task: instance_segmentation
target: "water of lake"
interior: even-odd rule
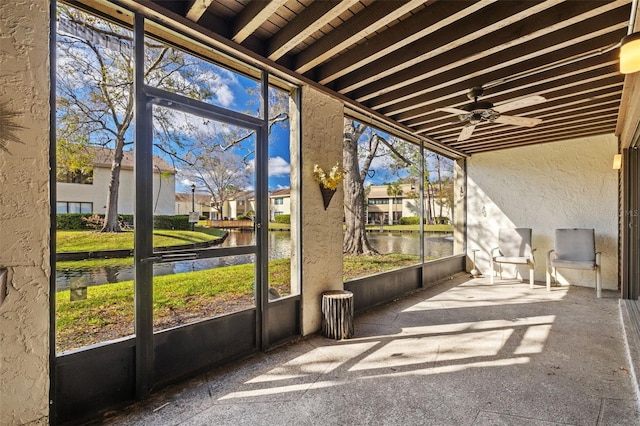
[[[56,270],[56,282],[57,290],[65,290],[70,288],[72,282],[82,282],[81,287],[132,280],[134,276],[134,265],[110,267],[103,267],[92,270]],[[155,264],[153,274],[156,276],[188,272],[241,264],[251,263],[255,260],[253,255],[241,255],[204,259]],[[419,233],[369,233],[368,238],[373,247],[383,254],[393,253],[419,255],[420,243]],[[435,233],[425,233],[425,256],[438,258],[453,254],[453,242],[451,234]],[[273,260],[291,257],[291,248],[290,233],[282,231],[269,231],[269,259]],[[222,247],[232,247],[256,244],[254,232],[231,231]]]

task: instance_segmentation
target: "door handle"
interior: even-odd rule
[[[198,254],[196,253],[178,253],[176,254],[169,254],[161,255],[160,257],[162,262],[180,261],[183,260],[194,260],[198,258]]]

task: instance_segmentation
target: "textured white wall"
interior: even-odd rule
[[[2,0],[0,4],[0,103],[6,103],[9,110],[21,114],[13,121],[24,128],[14,132],[23,143],[7,142],[7,151],[0,151],[0,266],[8,269],[8,294],[0,308],[0,425],[35,424],[48,424],[49,382],[49,280],[50,274],[49,249],[50,212],[49,195],[49,92],[49,0]]]
[[[468,161],[467,169],[468,177],[468,254],[471,259],[473,249],[481,249],[476,253],[479,270],[488,277],[489,271],[489,250],[497,245],[498,230],[502,227],[523,227],[532,228],[536,262],[535,281],[545,281],[545,259],[547,251],[553,248],[554,230],[558,228],[594,228],[596,235],[596,250],[602,252],[602,269],[603,289],[618,289],[618,256],[617,247],[618,235],[617,204],[618,171],[612,169],[612,159],[617,150],[617,139],[613,134],[527,147],[517,148],[473,155]],[[594,273],[586,271],[558,269],[558,279],[563,285],[568,283],[594,287]],[[504,264],[505,277],[515,272],[514,267]],[[526,269],[520,269],[521,275],[527,276]]]
[[[93,202],[93,213],[104,214],[106,209],[108,190],[111,174],[110,169],[101,167],[94,169],[94,180],[92,184],[57,183],[57,200],[67,202]],[[176,203],[175,198],[175,174],[162,174],[153,172],[153,192],[154,214],[159,215],[171,215],[175,214]],[[130,169],[122,169],[120,173],[120,187],[118,203],[118,214],[133,214],[135,198],[134,183],[134,171]]]
[[[321,293],[327,290],[343,290],[342,224],[343,212],[343,188],[339,186],[327,210],[324,209],[321,193],[318,185],[313,176],[314,163],[327,170],[337,163],[342,164],[342,151],[344,126],[343,115],[343,105],[338,101],[307,86],[302,87],[301,123],[294,123],[302,128],[300,155],[296,155],[292,149],[291,161],[292,173],[292,215],[296,216],[297,197],[300,197],[300,205],[304,206],[301,212],[302,244],[301,262],[303,291],[302,324],[302,335],[307,335],[318,331],[321,326]],[[301,188],[296,187],[298,161],[301,161]],[[291,238],[295,241],[298,236],[294,225]]]

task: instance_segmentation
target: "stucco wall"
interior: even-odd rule
[[[0,151],[0,266],[8,269],[8,294],[0,308],[0,425],[28,424],[46,424],[48,415],[49,363],[49,278],[50,274],[49,251],[49,116],[49,2],[44,0],[0,1],[0,103],[5,103],[9,110],[21,114],[13,121],[24,128],[14,133],[23,143],[7,142],[7,151]]]
[[[321,193],[318,185],[313,176],[313,168],[316,163],[326,171],[337,163],[342,164],[343,107],[340,102],[305,85],[302,89],[301,122],[301,140],[300,157],[292,153],[292,183],[297,182],[297,161],[301,161],[301,187],[299,192],[292,188],[292,208],[297,205],[304,206],[301,212],[302,244],[301,260],[303,305],[302,310],[302,334],[306,335],[318,331],[321,326],[321,292],[329,290],[343,290],[342,226],[343,210],[342,204],[343,192],[341,184],[326,211],[324,208]],[[300,204],[293,198],[298,196],[302,198]],[[296,215],[295,208],[291,213]],[[293,238],[298,234],[292,233]]]
[[[63,202],[92,202],[94,213],[102,214],[106,213],[107,196],[111,174],[111,169],[95,167],[93,184],[57,183],[57,200]],[[153,214],[160,215],[175,215],[175,174],[162,174],[153,172],[153,201],[154,209]],[[123,214],[133,214],[135,197],[134,186],[134,171],[130,169],[122,169],[120,173],[120,188],[118,200],[118,213]],[[189,203],[189,212],[191,207]]]
[[[609,135],[546,144],[537,146],[517,148],[482,154],[477,154],[468,159],[468,254],[471,259],[473,249],[481,249],[477,254],[478,269],[486,276],[490,273],[488,260],[490,248],[497,246],[497,237],[500,227],[523,227],[532,228],[536,262],[535,280],[545,282],[545,259],[547,251],[553,248],[554,230],[558,228],[594,228],[596,235],[596,250],[602,252],[602,276],[604,289],[617,289],[618,284],[617,227],[617,171],[612,169],[612,159],[617,150],[617,140],[615,136]],[[594,287],[594,272],[558,269],[558,278],[561,284],[573,284]],[[514,266],[504,264],[505,277],[514,272]],[[527,276],[526,269],[521,269],[521,275]]]

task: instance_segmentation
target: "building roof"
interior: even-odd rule
[[[95,152],[93,163],[93,167],[111,168],[111,166],[115,150],[107,148],[91,147]],[[167,172],[175,174],[176,170],[161,157],[154,155],[153,158],[154,173],[158,172],[158,168],[163,173]],[[134,151],[123,151],[123,158],[121,164],[121,169],[130,170],[134,169]]]
[[[282,189],[272,190],[270,193],[269,198],[273,198],[288,197],[290,196],[290,188],[280,188]]]

